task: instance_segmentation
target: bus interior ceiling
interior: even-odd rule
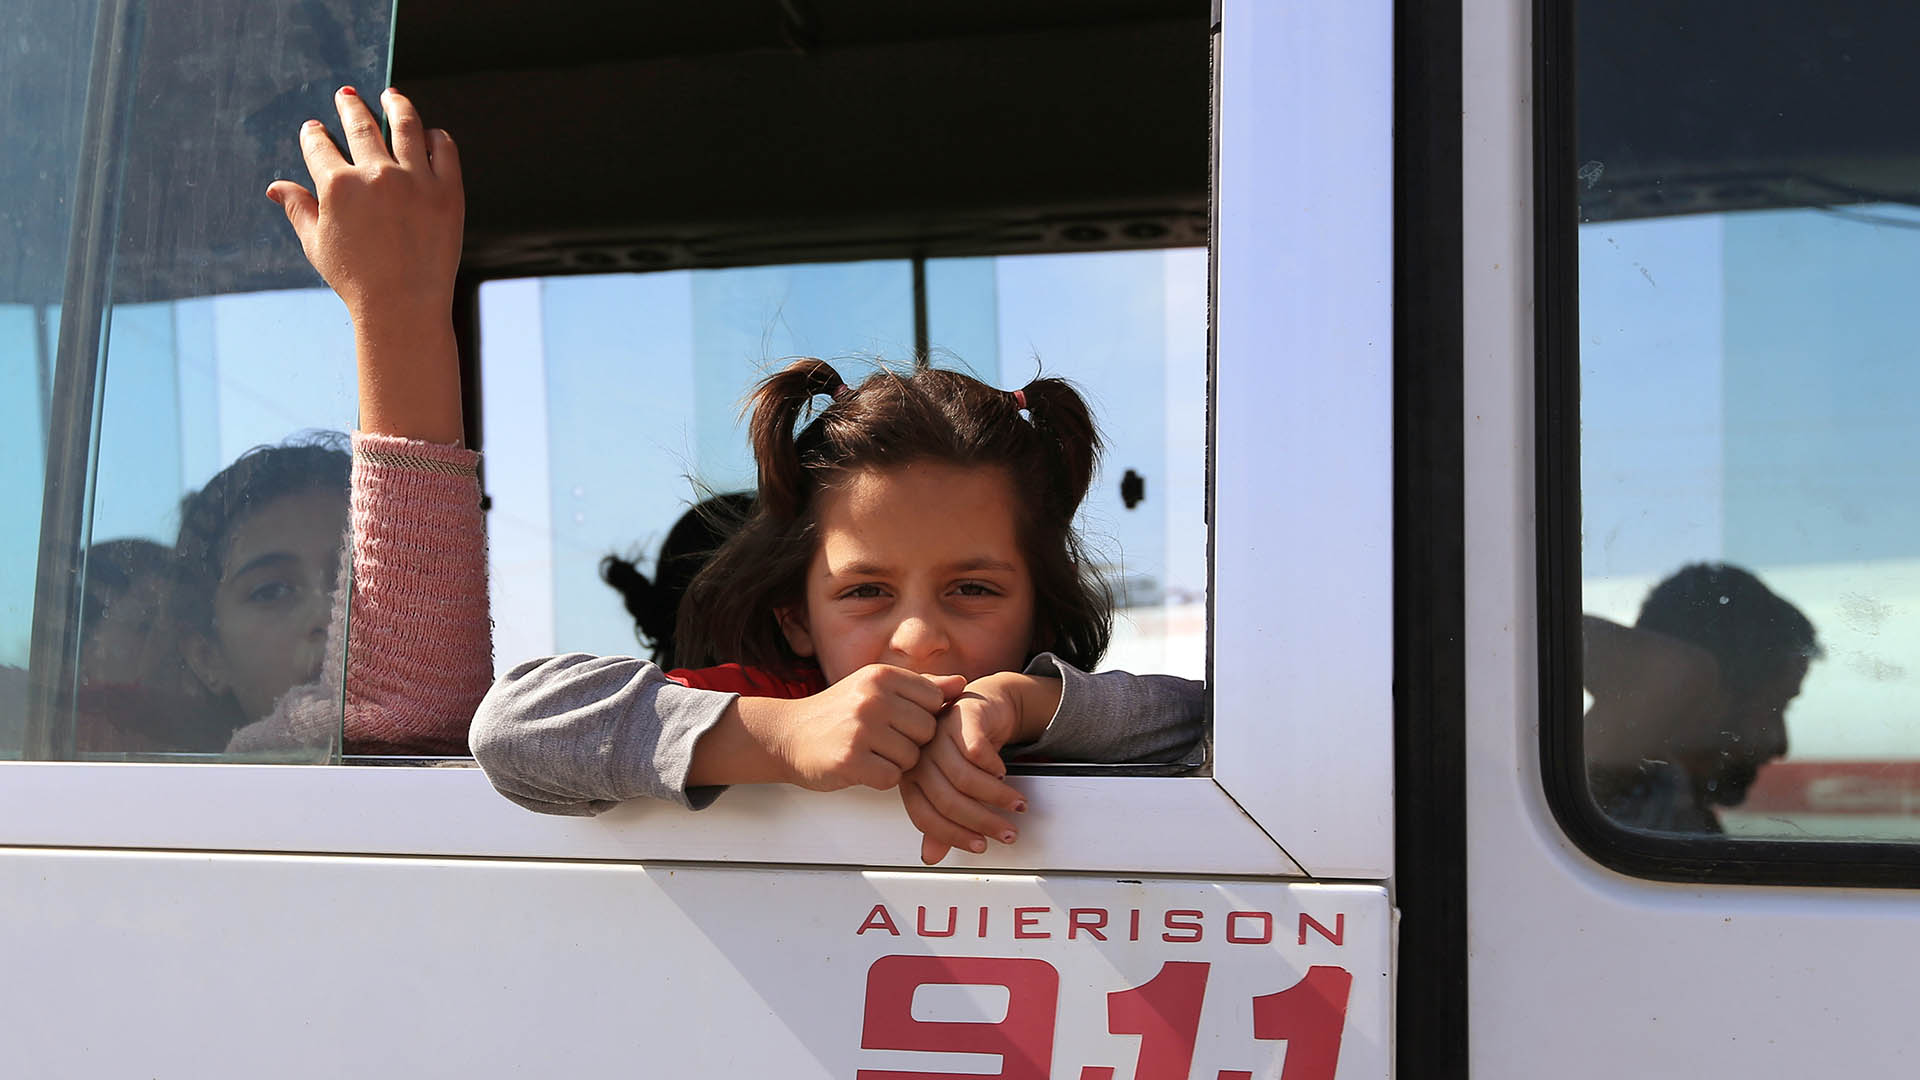
[[[1869,0],[1831,0],[1816,5],[1775,0],[1732,7],[1709,0],[1617,0],[1577,5],[1579,57],[1576,132],[1582,222],[1743,210],[1881,202],[1920,204],[1920,135],[1903,110],[1912,42],[1920,32],[1920,7]]]
[[[571,2],[530,7],[512,0],[400,0],[394,34],[393,81],[413,96],[430,123],[450,129],[460,146],[468,188],[467,270],[478,276],[626,271],[839,259],[1089,250],[1205,243],[1207,230],[1210,3],[1205,0],[932,0],[712,0],[700,3]]]

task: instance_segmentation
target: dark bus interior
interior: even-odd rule
[[[1207,191],[1208,4],[1192,0],[898,4],[880,0],[726,0],[697,4],[631,4],[605,0],[549,6],[537,19],[512,0],[413,0],[398,7],[392,76],[433,122],[455,133],[470,171],[467,265],[479,274],[634,270],[847,258],[1025,252],[1205,243]]]

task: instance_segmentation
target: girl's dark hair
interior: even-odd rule
[[[344,435],[325,431],[277,446],[259,446],[247,451],[182,502],[180,531],[174,549],[175,573],[168,614],[185,628],[208,634],[213,628],[212,600],[235,526],[257,510],[284,496],[318,490],[347,495],[352,464]]]
[[[1091,414],[1078,393],[1064,379],[1038,378],[1021,389],[1019,398],[957,371],[924,368],[905,375],[882,369],[851,389],[825,361],[803,358],[764,380],[750,397],[750,435],[758,470],[758,497],[754,512],[693,581],[681,610],[677,640],[682,663],[736,661],[759,667],[789,667],[796,661],[772,612],[804,603],[804,577],[815,551],[814,495],[839,472],[930,461],[970,468],[997,467],[1007,472],[1016,501],[1014,521],[1034,579],[1036,619],[1029,651],[1051,650],[1076,667],[1092,669],[1106,649],[1111,633],[1112,596],[1086,560],[1071,524],[1094,475],[1101,443]],[[796,435],[801,415],[823,394],[832,400]]]
[[[687,511],[670,530],[658,553],[651,581],[639,568],[636,561],[611,554],[599,564],[603,580],[622,594],[624,606],[635,621],[636,637],[649,646],[653,660],[664,667],[679,666],[675,658],[676,627],[681,601],[695,575],[747,518],[755,501],[750,493],[741,492],[711,496]]]

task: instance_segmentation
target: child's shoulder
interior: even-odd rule
[[[775,671],[730,663],[697,669],[676,669],[666,673],[668,679],[692,688],[726,691],[752,697],[795,699],[809,697],[826,689],[826,683],[817,666],[810,665],[783,671]]]

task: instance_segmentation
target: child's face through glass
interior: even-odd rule
[[[323,659],[347,506],[342,492],[316,489],[278,497],[241,519],[230,534],[213,598],[214,638],[194,637],[187,650],[196,674],[215,692],[231,690],[248,721],[264,717],[285,692],[318,676]]]
[[[807,572],[804,611],[784,610],[779,615],[789,643],[800,655],[815,657],[830,684],[869,664],[883,663],[927,674],[960,674],[970,679],[1021,668],[1033,645],[1034,591],[1028,562],[1017,539],[1012,482],[1003,470],[923,462],[892,468],[857,470],[822,488],[816,498],[819,543]]]

